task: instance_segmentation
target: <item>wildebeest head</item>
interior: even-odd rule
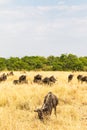
[[[49,110],[49,106],[47,105],[45,106],[43,107],[45,108],[39,108],[33,111],[35,112],[39,113],[38,114],[39,119],[41,120],[45,119],[43,118],[51,114]]]
[[[43,112],[41,108],[39,108],[33,111],[38,113],[38,115],[39,119],[42,120],[43,120]]]

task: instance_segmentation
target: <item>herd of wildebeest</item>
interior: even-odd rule
[[[49,77],[46,77],[42,78],[42,75],[38,74],[34,76],[33,82],[35,83],[42,84],[42,83],[50,85],[56,82],[57,80],[53,75]],[[23,74],[24,75],[22,75],[17,79],[13,80],[13,84],[17,85],[16,84],[24,83],[28,83],[27,76]],[[0,75],[0,82],[5,81],[6,81],[8,76],[13,76],[14,74],[12,70],[11,72],[10,72],[6,74],[4,73]],[[87,76],[84,76],[80,74],[76,76],[78,77],[77,78],[78,82],[84,83],[82,82],[87,82]],[[68,82],[69,82],[73,79],[74,75],[75,74],[69,74],[68,77]]]
[[[49,93],[44,97],[44,101],[43,102],[42,107],[35,110],[33,111],[35,112],[39,113],[38,114],[39,119],[42,120],[43,120],[44,116],[49,115],[51,115],[53,108],[56,116],[56,108],[58,104],[58,97],[51,92],[47,92]],[[43,83],[49,85],[51,85],[57,81],[57,80],[53,75],[49,77],[42,78],[42,75],[38,74],[34,76],[33,81],[34,83],[43,84]],[[13,83],[14,85],[26,83],[28,84],[27,76],[24,74],[20,76],[18,77],[20,78],[13,80]],[[13,71],[10,72],[6,74],[4,72],[0,77],[0,82],[5,81],[7,80],[8,76],[14,76],[14,75]],[[78,82],[84,83],[82,82],[87,82],[87,76],[84,76],[80,74],[76,76],[78,77],[77,78]],[[74,74],[69,74],[67,78],[68,83],[71,82],[74,76]]]
[[[56,78],[54,76],[46,77],[43,79],[42,80],[42,75],[38,74],[36,76],[35,74],[33,81],[34,83],[38,83],[38,84],[42,83],[46,84],[51,85],[51,84],[56,82]],[[14,85],[24,83],[28,83],[27,76],[26,75],[22,75],[17,79],[13,80],[13,84],[16,84]],[[5,74],[4,72],[0,77],[0,82],[5,81],[6,81],[8,76],[13,75],[15,74],[11,71],[12,72]]]

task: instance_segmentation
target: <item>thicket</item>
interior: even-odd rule
[[[70,70],[77,71],[87,71],[87,58],[86,56],[82,57],[77,57],[76,55],[70,54],[62,54],[59,56],[50,56],[46,57],[40,56],[25,56],[21,58],[17,57],[13,57],[7,58],[0,57],[0,71],[5,70],[9,70],[9,71],[13,70],[17,71],[26,70],[28,71],[33,70],[37,70],[52,71],[72,71]]]

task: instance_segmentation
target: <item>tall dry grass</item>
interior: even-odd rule
[[[87,84],[85,83],[82,84],[78,82],[76,78],[79,73],[85,75],[87,75],[87,73],[85,72],[74,72],[74,78],[69,84],[67,78],[70,73],[73,73],[71,72],[45,72],[41,71],[37,72],[30,71],[32,72],[25,72],[27,73],[21,72],[14,72],[14,76],[9,76],[7,80],[7,81],[0,83],[0,130],[87,130]],[[34,109],[41,106],[43,102],[44,96],[50,91],[52,91],[59,99],[59,103],[57,107],[57,117],[55,117],[54,112],[54,110],[49,118],[45,118],[43,122],[38,119],[37,113],[34,113]],[[41,74],[43,77],[48,76],[54,75],[56,77],[57,81],[54,85],[51,86],[38,84],[33,83],[33,77],[37,74]],[[21,74],[27,74],[28,84],[24,84],[16,85],[13,84],[13,80],[18,78]]]

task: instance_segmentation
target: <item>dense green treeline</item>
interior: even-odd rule
[[[37,70],[52,71],[57,71],[55,70],[62,71],[71,71],[69,70],[78,71],[87,71],[87,58],[86,56],[82,57],[77,57],[76,55],[70,54],[61,54],[61,56],[51,56],[47,57],[37,56],[25,56],[21,58],[17,57],[13,57],[7,58],[0,57],[0,71],[5,70],[13,70],[17,71],[26,70],[28,71],[33,70]]]

